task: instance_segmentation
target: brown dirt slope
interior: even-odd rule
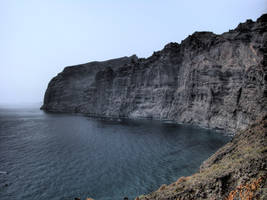
[[[245,130],[236,134],[232,141],[221,148],[213,155],[201,165],[199,172],[191,176],[179,178],[176,182],[169,185],[163,185],[158,190],[146,195],[142,195],[136,198],[136,200],[191,200],[195,199],[199,200],[203,199],[220,200],[242,200],[267,199],[267,180],[266,182],[267,173],[266,169],[267,151],[266,139],[267,133],[267,115]]]

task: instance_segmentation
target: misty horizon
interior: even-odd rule
[[[186,1],[167,1],[127,2],[120,1],[111,3],[106,1],[96,2],[86,2],[78,1],[74,3],[63,1],[54,2],[50,1],[43,2],[23,1],[1,1],[0,5],[1,15],[0,22],[3,29],[0,34],[0,39],[2,44],[0,48],[1,58],[0,70],[1,76],[0,82],[1,104],[41,103],[49,81],[66,67],[93,61],[101,61],[135,54],[139,57],[149,57],[155,51],[161,50],[168,43],[181,41],[196,31],[210,31],[216,34],[220,34],[236,27],[240,22],[244,22],[248,19],[255,20],[266,12],[266,0],[246,1],[234,1],[214,2],[209,0],[204,2]]]
[[[47,0],[43,1],[27,0],[1,0],[0,5],[0,57],[0,200],[48,200],[144,200],[185,199],[259,199],[267,196],[266,146],[267,116],[267,0],[230,0],[220,1],[206,0],[202,1],[192,0],[137,0],[133,1],[121,0],[113,1],[103,0],[93,1]]]

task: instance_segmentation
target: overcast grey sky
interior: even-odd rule
[[[157,50],[162,49],[168,42],[179,42],[195,31],[212,31],[218,34],[234,28],[240,23],[249,18],[255,20],[262,14],[267,12],[267,0],[175,0],[66,0],[0,0],[0,89],[0,103],[41,102],[49,80],[58,73],[66,66],[97,60],[102,60],[135,54],[139,57],[147,57]]]

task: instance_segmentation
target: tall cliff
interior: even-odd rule
[[[148,118],[166,120],[172,120],[179,123],[189,123],[205,127],[222,129],[226,131],[233,132],[238,129],[244,129],[260,115],[267,114],[267,13],[255,21],[248,20],[244,23],[239,24],[236,29],[219,35],[209,32],[195,32],[180,43],[168,43],[163,50],[156,52],[151,56],[145,59],[134,56],[115,59],[102,62],[93,62],[66,68],[50,81],[46,92],[42,109],[52,112],[69,112],[82,113],[95,116],[139,118]]]

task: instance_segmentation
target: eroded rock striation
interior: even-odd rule
[[[46,92],[42,109],[51,112],[60,112],[83,113],[91,116],[110,117],[147,118],[166,120],[170,120],[180,123],[188,123],[206,127],[220,129],[231,132],[240,129],[244,129],[259,116],[267,112],[267,15],[265,14],[255,21],[249,20],[240,24],[234,30],[218,35],[211,32],[195,32],[180,43],[169,43],[160,51],[145,59],[134,56],[115,59],[102,62],[93,62],[66,68],[50,81]]]

